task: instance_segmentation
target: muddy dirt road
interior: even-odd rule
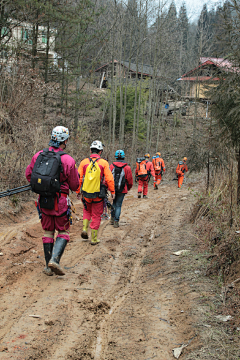
[[[173,359],[172,349],[188,343],[188,349],[181,357],[200,346],[194,325],[196,321],[191,309],[191,292],[181,278],[181,263],[173,252],[184,248],[184,236],[182,225],[190,206],[190,194],[186,187],[179,191],[174,183],[162,184],[158,191],[149,190],[149,199],[136,199],[136,187],[125,197],[119,229],[115,229],[103,219],[100,230],[101,245],[93,247],[89,242],[83,242],[80,236],[82,221],[82,204],[74,199],[78,217],[71,229],[71,241],[67,247],[61,262],[67,273],[64,277],[53,276],[49,278],[43,274],[44,260],[41,238],[42,230],[33,204],[21,218],[16,218],[16,223],[6,222],[0,229],[0,275],[1,294],[0,299],[0,360],[47,359],[56,360],[71,359],[118,360],[122,359],[135,360],[164,360]]]

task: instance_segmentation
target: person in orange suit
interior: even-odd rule
[[[140,174],[139,176],[140,172],[137,167],[135,171],[135,174],[138,180],[138,198],[141,198],[141,194],[143,190],[143,198],[147,198],[148,188],[148,183],[151,175],[152,175],[154,180],[155,180],[155,174],[152,162],[150,160],[149,162],[150,156],[150,154],[145,154],[145,161],[142,162],[145,162],[146,174],[145,176],[141,175]]]
[[[187,157],[185,157],[182,159],[184,160],[179,162],[177,168],[176,167],[176,172],[178,179],[178,188],[181,188],[183,181],[185,172],[189,171],[188,170],[187,163],[186,165]]]
[[[155,157],[153,158],[152,162],[154,169],[155,173],[154,190],[157,190],[158,188],[158,184],[159,186],[162,179],[162,174],[163,170],[165,173],[165,165],[164,161],[161,157],[161,153],[159,152],[157,152]]]

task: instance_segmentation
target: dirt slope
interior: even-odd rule
[[[200,344],[196,329],[196,319],[192,310],[192,302],[196,295],[182,279],[181,262],[172,252],[186,248],[183,223],[192,200],[186,186],[179,191],[176,182],[162,184],[158,191],[149,190],[149,199],[136,199],[137,191],[135,187],[125,198],[119,229],[114,229],[106,220],[102,221],[100,232],[101,245],[94,247],[80,239],[82,206],[80,202],[75,201],[79,221],[75,220],[71,230],[71,242],[67,247],[61,262],[66,271],[65,277],[47,277],[41,272],[44,265],[44,259],[41,240],[42,232],[40,224],[32,206],[28,214],[15,224],[6,223],[0,227],[0,250],[3,254],[0,258],[0,360],[10,359],[19,360],[25,359],[78,360],[82,359],[107,360],[125,359],[132,360],[148,360],[152,359],[167,360],[173,358],[172,349],[188,343],[181,358],[198,348]],[[29,317],[36,314],[40,317]]]

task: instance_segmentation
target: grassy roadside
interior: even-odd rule
[[[240,236],[236,232],[238,228],[238,210],[236,206],[234,209],[232,226],[229,226],[230,208],[227,186],[227,180],[221,184],[216,185],[213,190],[206,195],[202,192],[198,192],[195,202],[192,207],[191,214],[186,215],[186,221],[182,229],[182,236],[185,240],[185,247],[191,249],[189,253],[181,256],[180,263],[182,276],[194,294],[193,301],[192,315],[200,320],[195,324],[196,328],[196,332],[199,336],[202,344],[199,348],[188,353],[187,347],[185,350],[185,360],[204,359],[235,360],[240,359],[240,348],[239,344],[240,326],[240,274],[239,257],[238,253]]]

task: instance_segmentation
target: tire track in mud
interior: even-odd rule
[[[141,271],[139,272],[142,268],[142,262],[147,251],[148,247],[153,239],[154,235],[156,220],[152,212],[150,214],[147,208],[141,220],[143,223],[147,211],[151,218],[152,226],[148,226],[146,231],[150,233],[150,229],[154,226],[150,236],[148,234],[148,241],[143,244],[139,253],[137,261],[133,264],[129,282],[121,291],[117,293],[117,299],[113,301],[109,312],[103,320],[97,337],[94,360],[109,359],[116,359],[116,354],[115,352],[115,358],[111,350],[109,353],[109,347],[112,342],[107,340],[111,328],[113,328],[113,324],[111,324],[111,316],[122,306],[128,307],[127,302],[131,304],[133,292],[138,293],[135,288],[139,286],[139,277],[141,277]],[[166,284],[171,281],[170,277],[176,272],[168,269],[165,273],[163,278],[158,279],[158,282],[165,283],[165,287],[170,290],[163,297],[163,302],[168,301],[168,297],[173,298],[174,297],[171,290],[171,286]],[[169,329],[170,325],[170,321],[163,318],[159,318],[162,323],[158,328],[162,330],[163,334],[166,330],[169,336],[171,335],[176,338],[175,341],[177,341],[177,338],[174,333],[176,329]],[[168,351],[164,350],[161,351],[161,355],[148,354],[150,359],[156,357],[160,359],[166,359],[171,358],[171,351],[169,351],[169,342],[168,340],[167,345],[162,343],[163,347],[168,347]],[[124,355],[117,352],[117,358],[139,359],[142,358],[139,354],[131,355],[133,352],[129,352]],[[168,219],[171,215],[171,210],[163,203],[161,207],[161,214]],[[158,215],[158,207],[151,206],[151,210]],[[146,341],[147,337],[143,324],[142,332]],[[164,314],[167,315],[167,308]],[[169,196],[163,196],[162,198],[166,198]],[[143,355],[143,359],[148,358]],[[137,279],[138,283],[135,283]],[[173,226],[171,230],[173,230]],[[116,314],[117,318],[118,314]]]
[[[108,314],[102,321],[101,325],[100,326],[100,330],[97,337],[95,353],[94,360],[100,360],[103,352],[102,351],[103,343],[106,342],[106,334],[108,331],[107,326],[108,328],[108,321],[110,317],[114,312],[122,303],[125,300],[126,296],[129,292],[134,282],[137,275],[137,271],[139,270],[142,258],[146,252],[146,248],[144,246],[141,250],[139,257],[134,265],[130,278],[130,283],[128,283],[124,289],[122,289],[120,293],[119,293],[115,296],[116,300],[111,306],[111,307]],[[154,230],[152,230],[149,239],[150,242],[153,238],[154,236]]]
[[[100,245],[92,247],[89,242],[82,242],[80,238],[81,222],[72,227],[71,241],[66,249],[61,264],[66,267],[66,275],[62,278],[57,277],[47,278],[40,273],[43,265],[43,259],[36,265],[36,269],[29,269],[25,277],[19,278],[19,287],[15,297],[21,306],[8,306],[2,330],[2,343],[6,344],[14,340],[14,344],[21,344],[21,340],[15,341],[17,334],[27,334],[28,352],[24,352],[24,359],[78,360],[82,359],[109,360],[122,359],[132,345],[135,352],[136,344],[142,350],[135,355],[127,355],[128,360],[144,360],[152,355],[155,340],[150,331],[167,331],[172,334],[170,326],[167,307],[162,302],[174,301],[169,277],[173,276],[164,260],[164,252],[168,245],[164,237],[169,238],[168,222],[173,219],[173,210],[183,194],[162,185],[157,194],[150,189],[150,199],[138,199],[130,195],[125,198],[119,229],[115,229],[103,220],[99,233],[101,241]],[[1,360],[22,358],[13,352],[13,347],[9,346],[9,354],[1,352]],[[14,285],[0,298],[14,303]],[[159,218],[166,222],[163,234],[159,239]],[[169,342],[163,343],[164,352],[162,359],[168,359]],[[41,320],[34,320],[28,317],[29,313],[40,313]],[[157,251],[163,252],[161,260],[158,266],[157,254],[154,254],[155,244]],[[122,332],[122,339],[116,338],[116,325]],[[153,324],[158,319],[156,326],[149,324],[146,316],[148,312]],[[168,288],[163,294],[158,293],[158,286]],[[38,249],[42,248],[41,239],[38,238]],[[23,299],[25,304],[21,304],[22,298],[28,292],[28,297]],[[123,353],[117,352],[118,346],[123,349]],[[81,205],[77,205],[78,211],[81,212]],[[155,264],[151,264],[151,257],[154,258]],[[126,343],[126,337],[130,338],[130,342]],[[13,309],[16,313],[12,320]],[[156,271],[151,270],[156,265]],[[152,292],[153,288],[156,296]]]

